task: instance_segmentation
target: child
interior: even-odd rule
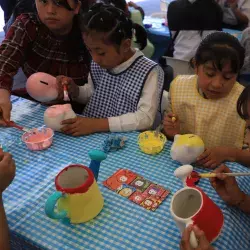
[[[73,80],[65,78],[60,79],[59,84],[68,84],[69,95],[75,100],[82,103],[87,103],[83,113],[84,117],[78,117],[74,119],[64,121],[63,132],[76,136],[108,131],[116,132],[120,131],[143,130],[151,127],[155,119],[160,102],[163,87],[164,75],[162,70],[157,64],[143,56],[142,52],[131,48],[131,41],[133,34],[133,23],[124,12],[112,6],[99,3],[92,6],[90,10],[82,18],[81,25],[83,32],[83,39],[93,59],[88,84],[80,87],[74,84]],[[137,38],[138,44],[146,42]]]
[[[55,76],[63,74],[73,78],[76,84],[84,84],[87,80],[89,69],[90,60],[88,52],[83,42],[80,29],[78,24],[77,17],[81,5],[78,0],[35,0],[37,13],[22,14],[16,20],[9,30],[5,38],[0,47],[0,124],[4,125],[2,117],[6,120],[10,119],[11,106],[10,99],[10,93],[12,89],[13,77],[21,66],[26,78],[32,74],[38,72],[44,72]],[[20,92],[15,92],[15,94],[20,94]]]
[[[120,9],[126,13],[131,19],[134,23],[135,24],[137,24],[143,27],[143,20],[145,15],[143,9],[137,5],[133,2],[128,2],[128,5],[126,1],[127,0],[106,0],[103,2],[114,5],[115,7]],[[132,46],[132,47],[140,49],[146,57],[150,58],[153,56],[154,52],[154,47],[152,43],[151,43],[148,38],[147,41],[144,47],[142,48],[140,48],[140,47],[135,39],[133,39]],[[140,36],[144,34],[145,32],[140,33],[142,34],[138,34],[138,36]],[[130,6],[131,10],[129,10],[128,6],[129,8]]]
[[[236,161],[245,164],[250,165],[250,152],[242,150],[246,125],[246,122],[237,114],[236,107],[237,100],[244,88],[244,87],[235,81],[244,61],[244,49],[236,38],[224,32],[216,32],[207,36],[201,43],[193,60],[196,75],[190,76],[179,76],[172,82],[170,90],[170,111],[164,119],[164,129],[165,133],[169,138],[173,138],[177,134],[183,134],[192,133],[200,136],[203,140],[205,144],[206,150],[197,160],[197,164],[204,165],[205,167],[214,168],[225,161]]]
[[[224,22],[223,26],[226,28],[240,30],[242,30],[249,26],[248,25],[250,18],[250,1],[248,0],[217,0],[218,3],[221,7],[223,11],[223,22]]]

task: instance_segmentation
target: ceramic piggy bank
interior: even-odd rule
[[[50,75],[45,73],[39,72],[40,73],[35,73],[30,76],[27,80],[26,87],[28,93],[31,97],[40,102],[49,102],[55,100],[58,96],[58,91],[57,87],[56,78]]]
[[[172,159],[178,161],[183,164],[190,164],[196,161],[196,159],[200,154],[204,152],[205,147],[203,142],[201,138],[199,136],[191,134],[186,134],[184,135],[175,135],[174,140],[174,142],[171,149],[171,155]]]
[[[66,104],[62,105],[54,105],[48,108],[47,109],[44,114],[44,122],[46,126],[54,130],[55,131],[60,131],[60,130],[62,127],[61,123],[63,120],[75,118],[76,116],[75,112],[72,109],[71,105],[69,104]]]

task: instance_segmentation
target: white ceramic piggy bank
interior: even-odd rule
[[[199,136],[191,134],[186,134],[184,135],[175,135],[174,140],[174,142],[171,148],[171,155],[172,159],[178,161],[183,164],[190,164],[196,161],[196,159],[199,155],[203,153],[205,148],[204,144],[202,140]]]
[[[48,108],[47,109],[44,114],[44,122],[46,126],[54,130],[55,131],[60,131],[60,130],[62,127],[61,122],[64,120],[68,119],[72,119],[76,117],[76,115],[72,108],[70,104],[66,104],[62,105],[55,105]]]
[[[46,73],[39,72],[33,74],[27,79],[26,88],[27,91],[30,96],[36,100],[40,102],[49,102],[55,100],[58,96],[58,91],[57,87],[56,78]]]

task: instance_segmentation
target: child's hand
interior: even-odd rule
[[[8,153],[4,153],[1,148],[0,151],[0,195],[10,184],[14,178],[15,174],[15,169],[16,169],[15,165],[15,161],[13,160],[11,155]]]
[[[167,137],[172,138],[177,134],[180,134],[180,122],[178,116],[174,114],[170,113],[168,113],[164,118],[163,123],[164,127],[163,130],[167,136]]]
[[[223,162],[227,160],[233,160],[230,155],[232,148],[226,147],[216,147],[212,148],[209,148],[204,151],[197,159],[197,161],[196,163],[205,167],[214,169],[215,168],[221,164]]]
[[[58,100],[63,100],[64,96],[63,87],[65,85],[67,86],[67,90],[69,94],[69,95],[72,99],[76,99],[79,95],[79,86],[74,83],[73,79],[65,76],[57,76],[57,83],[59,95],[58,96]]]
[[[195,250],[212,250],[214,249],[210,244],[207,239],[203,231],[202,231],[196,226],[191,225],[185,229],[182,235],[182,237],[180,245],[180,250],[194,250],[190,245],[190,237],[191,231],[193,231],[198,241],[198,246]]]
[[[61,130],[63,132],[70,135],[75,136],[86,135],[94,133],[94,119],[82,117],[77,116],[79,117],[77,117],[73,119],[64,120],[62,123],[64,125]]]
[[[222,165],[213,172],[218,173],[217,177],[213,178],[210,179],[211,184],[223,201],[230,205],[238,205],[245,197],[246,196],[240,189],[235,178],[236,177],[226,176],[228,175],[223,175],[223,173],[229,173],[231,172],[229,168],[224,165]]]

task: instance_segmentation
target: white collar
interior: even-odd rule
[[[110,70],[110,72],[114,74],[118,74],[124,71],[129,67],[131,66],[131,65],[138,57],[143,56],[143,54],[140,50],[136,49],[134,50],[136,51],[132,57],[131,57],[126,61],[121,64]]]

